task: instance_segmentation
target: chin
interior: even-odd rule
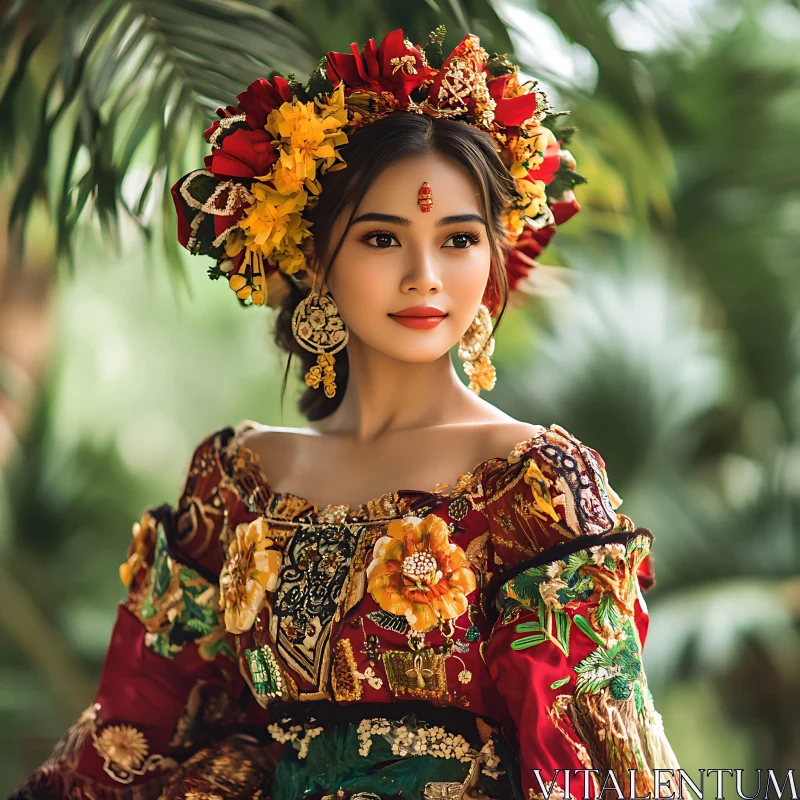
[[[437,360],[450,351],[453,344],[450,340],[438,337],[434,340],[432,336],[428,341],[421,337],[416,341],[400,341],[396,339],[391,342],[381,343],[385,345],[377,348],[390,357],[400,361],[415,363],[429,363]]]

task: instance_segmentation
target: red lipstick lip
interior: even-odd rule
[[[446,318],[447,314],[434,307],[426,306],[413,306],[396,313],[387,315],[396,322],[404,327],[417,329],[430,329],[436,327]]]
[[[447,314],[437,308],[429,306],[412,306],[398,312],[390,313],[389,316],[398,317],[443,317]]]

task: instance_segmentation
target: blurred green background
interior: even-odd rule
[[[143,507],[177,500],[192,450],[211,430],[249,418],[272,424],[298,425],[296,380],[280,408],[281,359],[270,343],[271,311],[239,308],[226,285],[206,279],[207,260],[178,251],[169,185],[200,163],[207,147],[201,133],[250,81],[276,70],[305,78],[322,53],[401,27],[416,42],[442,21],[448,29],[445,52],[468,30],[539,78],[557,109],[568,108],[578,132],[570,148],[589,183],[576,189],[583,211],[561,230],[542,260],[540,295],[508,313],[497,338],[498,385],[489,399],[523,421],[561,424],[603,455],[626,514],[654,532],[657,585],[647,597],[652,619],[644,663],[668,736],[684,768],[772,768],[783,773],[800,762],[800,600],[800,168],[800,7],[785,0],[520,0],[490,3],[485,0],[302,0],[0,1],[0,455],[0,788],[10,790],[48,755],[54,742],[91,701],[123,588],[116,573]]]

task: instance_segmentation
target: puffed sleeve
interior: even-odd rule
[[[647,684],[641,656],[650,618],[642,592],[655,582],[649,555],[654,535],[645,528],[636,528],[628,517],[615,511],[622,502],[610,486],[601,455],[555,424],[535,437],[487,482],[485,506],[496,570],[481,599],[492,629],[482,651],[488,669],[517,727],[522,784],[525,798],[557,797],[596,798],[603,787],[615,789],[615,796],[685,796],[678,788],[678,762],[667,738]],[[547,793],[554,781],[555,795]]]
[[[195,449],[177,509],[168,504],[147,509],[135,524],[127,558],[119,568],[128,597],[120,603],[94,701],[58,742],[49,758],[18,787],[11,798],[58,798],[106,800],[124,798],[155,798],[178,765],[199,748],[225,735],[238,719],[241,694],[248,691],[237,670],[233,637],[225,631],[219,612],[219,535],[226,516],[226,494],[220,490],[219,454],[225,434],[214,433]]]

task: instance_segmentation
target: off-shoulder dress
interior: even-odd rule
[[[658,790],[656,769],[679,770],[648,687],[641,656],[650,617],[642,594],[655,582],[649,554],[653,535],[616,510],[622,501],[610,486],[602,456],[558,425],[536,427],[534,436],[433,491],[397,490],[352,508],[336,504],[321,509],[302,497],[273,491],[258,458],[241,437],[258,424],[248,420],[211,433],[195,448],[178,502],[144,510],[120,573],[128,597],[120,605],[95,699],[13,798],[123,799],[394,800],[398,798],[594,798],[616,779],[624,797],[679,791],[669,772]]]

